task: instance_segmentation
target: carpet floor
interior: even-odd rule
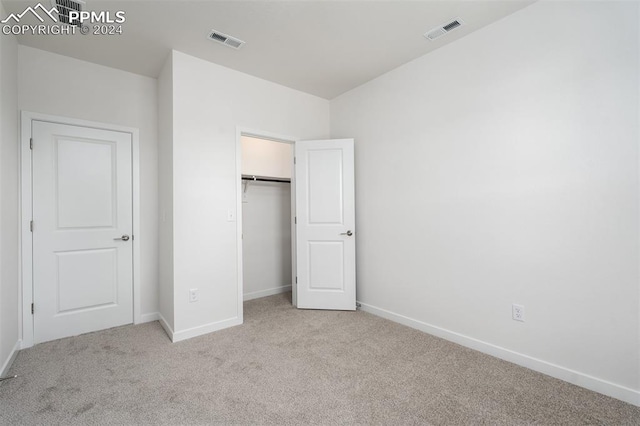
[[[289,293],[245,302],[245,324],[172,345],[158,322],[122,327],[41,344],[20,352],[10,372],[20,377],[0,383],[0,425],[245,424],[301,425],[305,424],[456,425],[592,425],[640,425],[640,408],[578,387],[363,312],[306,311],[292,308]]]

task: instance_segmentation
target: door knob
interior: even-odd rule
[[[127,241],[130,239],[129,235],[124,234],[124,235],[121,236],[123,237],[115,238],[114,239],[114,240],[118,240]]]
[[[339,235],[343,235],[352,236],[353,234],[354,233],[350,230],[346,231],[348,232],[342,233]]]

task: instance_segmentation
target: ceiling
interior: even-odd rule
[[[115,12],[121,10],[127,13],[121,35],[19,35],[18,40],[20,44],[151,77],[157,77],[171,48],[223,66],[327,99],[331,99],[380,75],[506,16],[531,4],[534,0],[410,1],[269,1],[202,1],[184,0],[124,1],[86,0],[86,10]],[[238,50],[208,40],[207,36],[212,28],[245,41],[245,45]],[[433,41],[427,40],[423,35],[426,31],[449,22],[455,18],[462,18],[464,25]],[[37,0],[1,0],[7,13],[20,13],[28,6],[36,6]],[[50,0],[39,0],[45,6],[50,7]]]

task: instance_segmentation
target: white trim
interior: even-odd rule
[[[174,332],[172,328],[165,319],[162,315],[161,313],[157,313],[158,317],[158,320],[161,326],[172,342],[173,342],[173,340]]]
[[[140,315],[140,321],[135,323],[138,324],[147,323],[149,322],[158,321],[162,318],[158,312],[152,312],[154,313],[149,313]]]
[[[242,148],[241,139],[243,132],[241,128],[236,127],[236,242],[237,270],[237,315],[241,322],[244,318],[243,305],[243,246],[242,207],[242,199],[243,195],[242,188]]]
[[[29,226],[32,215],[32,201],[31,196],[32,188],[31,159],[30,144],[32,115],[22,111],[21,116],[20,155],[20,216],[21,220],[20,227],[20,271],[21,279],[19,285],[22,298],[19,308],[21,347],[23,349],[33,346],[33,317],[30,313],[30,307],[33,299],[32,276],[32,241]]]
[[[560,366],[520,353],[458,333],[367,304],[358,301],[361,310],[424,332],[481,352],[513,363],[553,377],[602,394],[615,398],[640,407],[640,391],[635,390],[606,381],[583,373]]]
[[[237,310],[240,323],[243,321],[243,303],[244,299],[243,288],[243,264],[242,211],[242,148],[241,140],[242,136],[255,137],[255,138],[271,140],[276,142],[287,143],[293,145],[298,138],[237,126],[236,129],[236,216],[237,278]],[[292,174],[291,182],[294,189],[295,182]],[[292,268],[295,270],[295,262],[292,262]],[[291,273],[295,278],[295,272]],[[295,252],[291,254],[295,257]],[[292,214],[292,223],[294,217]]]
[[[291,285],[286,285],[279,287],[271,288],[263,290],[247,293],[244,294],[243,299],[245,301],[256,299],[269,296],[287,292],[291,291],[292,287]]]
[[[4,377],[7,376],[12,365],[16,358],[19,351],[21,347],[21,342],[19,339],[14,346],[9,356],[2,366],[0,370],[0,377]]]
[[[133,261],[133,323],[138,324],[142,323],[141,301],[141,242],[144,237],[141,230],[140,209],[140,160],[139,137],[139,129],[132,128],[126,131],[131,133],[132,139],[132,200],[133,212],[132,235],[135,237],[132,239]]]
[[[229,319],[211,323],[176,332],[172,331],[169,333],[167,329],[171,330],[167,323],[165,330],[170,336],[173,343],[189,339],[234,326],[241,325],[243,322],[241,318],[236,317]]]
[[[640,314],[638,317],[638,338],[637,342],[640,342]],[[638,306],[640,306],[640,279],[637,284],[638,286]],[[640,98],[639,98],[638,105],[638,120],[640,120]],[[640,7],[637,10],[637,17],[638,21],[635,22],[640,22]],[[640,373],[640,355],[637,360],[638,364],[637,366]],[[640,406],[640,397],[638,395],[636,405]],[[638,34],[638,46],[640,46],[640,31]],[[640,259],[638,259],[638,267],[640,272]],[[640,47],[639,52],[640,54]],[[635,382],[638,383],[638,381]],[[640,197],[639,200],[640,202]]]
[[[297,299],[297,227],[296,222],[297,218],[296,203],[297,190],[295,177],[296,173],[296,144],[294,141],[291,151],[291,162],[292,166],[291,175],[290,191],[291,197],[291,255],[292,269],[291,273],[292,291],[292,304],[295,308],[298,306]]]
[[[32,121],[38,121],[79,126],[126,133],[130,133],[132,138],[132,199],[133,233],[134,237],[133,246],[133,314],[132,323],[137,324],[142,322],[140,291],[140,250],[141,242],[144,237],[140,231],[140,193],[139,170],[139,130],[135,128],[117,125],[63,117],[25,111],[21,111],[20,186],[20,215],[21,219],[20,248],[21,277],[20,290],[22,294],[22,300],[20,304],[21,332],[21,349],[32,347],[34,340],[33,317],[30,312],[33,299],[32,252],[32,239],[29,227],[32,216],[32,173],[31,152],[29,145],[32,132]]]
[[[220,321],[199,326],[178,332],[175,332],[162,315],[163,314],[157,313],[159,323],[173,343],[207,334],[213,332],[234,326],[243,324],[242,319],[238,317]]]

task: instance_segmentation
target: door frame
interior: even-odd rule
[[[238,308],[237,306],[238,317],[242,323],[244,321],[243,312],[243,295],[244,285],[243,272],[242,203],[243,196],[242,175],[242,145],[241,140],[242,136],[258,138],[291,145],[292,149],[291,164],[292,168],[291,187],[291,212],[292,252],[292,284],[293,304],[295,307],[296,284],[295,280],[296,274],[296,253],[295,214],[295,178],[294,173],[295,143],[300,138],[277,134],[270,132],[242,127],[236,126],[236,213],[237,253],[237,270]]]
[[[140,247],[143,236],[140,232],[140,212],[139,145],[139,130],[135,128],[84,120],[25,111],[21,111],[20,160],[20,236],[19,244],[20,249],[20,286],[19,291],[22,295],[19,311],[21,338],[20,348],[25,349],[34,346],[34,319],[31,313],[31,305],[33,301],[33,242],[30,224],[32,217],[32,161],[30,145],[33,121],[40,121],[59,124],[71,125],[118,132],[130,133],[132,141],[132,197],[133,233],[135,240],[133,244],[133,314],[132,323],[137,324],[142,322],[140,290]]]

